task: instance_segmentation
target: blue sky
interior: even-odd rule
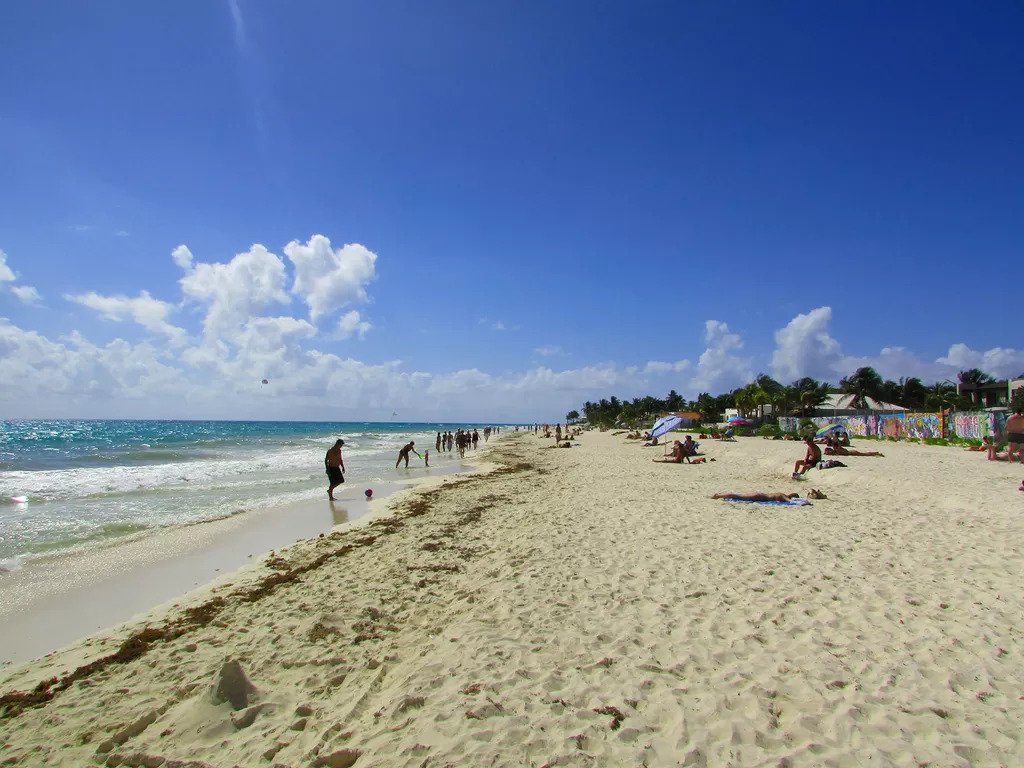
[[[1003,294],[1021,281],[1024,210],[1024,10],[1018,3],[772,3],[291,3],[202,0],[128,11],[120,2],[7,4],[1,11],[0,160],[0,416],[112,416],[371,418],[395,408],[411,418],[551,419],[600,396],[731,389],[762,370],[786,380],[805,374],[835,380],[860,364],[874,364],[886,375],[943,379],[976,364],[1002,376],[1024,372],[1021,325]]]

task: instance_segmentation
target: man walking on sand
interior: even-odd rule
[[[409,452],[415,453],[418,457],[422,458],[418,452],[414,448],[414,441],[410,441],[407,445],[403,446],[399,453],[395,466],[397,468],[404,458],[405,464],[405,468],[408,468],[409,456]]]
[[[1012,415],[1007,420],[1005,426],[1006,435],[1008,444],[1007,449],[1007,461],[1013,461],[1015,452],[1019,461],[1024,464],[1024,412],[1019,408],[1014,410]]]
[[[327,452],[325,458],[325,463],[326,473],[329,479],[328,495],[330,500],[334,500],[333,492],[336,487],[344,482],[344,478],[343,474],[345,470],[342,454],[343,440],[338,439],[334,445]]]

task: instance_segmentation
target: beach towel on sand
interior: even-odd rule
[[[723,499],[726,501],[734,503],[744,503],[765,505],[788,506],[799,506],[810,505],[810,500],[803,498],[795,498],[787,501],[762,501],[742,499]]]

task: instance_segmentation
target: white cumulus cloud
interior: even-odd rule
[[[342,338],[348,338],[355,334],[362,339],[372,327],[370,323],[362,320],[359,311],[352,310],[342,316],[339,321],[339,331]]]
[[[724,322],[708,319],[705,324],[705,332],[706,348],[698,360],[696,373],[689,384],[693,390],[717,393],[728,391],[748,383],[753,377],[750,358],[742,357],[734,353],[744,348],[742,339],[738,334],[730,332],[728,325]]]
[[[959,371],[974,368],[978,368],[998,378],[1014,378],[1024,372],[1024,351],[1011,348],[996,347],[983,351],[976,351],[961,342],[952,345],[945,356],[938,358],[936,362],[950,367]]]
[[[305,245],[293,240],[283,248],[284,252],[294,265],[295,272],[292,293],[301,297],[310,310],[310,317],[314,322],[320,317],[331,313],[353,303],[367,301],[366,285],[374,279],[377,255],[360,244],[349,244],[333,250],[330,240],[322,235],[313,235]]]
[[[173,260],[177,266],[186,271],[192,269],[193,259],[193,255],[190,250],[186,245],[183,244],[176,247],[171,254]]]
[[[796,316],[784,327],[775,332],[776,347],[772,357],[772,366],[774,377],[783,382],[791,382],[806,376],[822,379],[831,379],[837,372],[837,367],[841,365],[842,355],[840,345],[828,332],[832,311],[830,307],[824,306]]]
[[[133,298],[119,295],[105,296],[92,291],[84,294],[65,295],[65,299],[97,311],[104,318],[118,322],[133,321],[150,331],[167,337],[173,344],[182,344],[185,340],[186,334],[184,330],[169,323],[166,318],[174,306],[154,298],[146,291],[142,291],[139,296]]]
[[[208,341],[234,337],[247,321],[271,304],[287,304],[290,299],[285,289],[286,279],[285,265],[280,258],[261,245],[255,244],[247,252],[236,254],[229,263],[209,263],[186,261],[182,245],[175,249],[175,261],[180,265],[188,263],[187,273],[179,282],[186,300],[205,305],[206,313],[203,323],[204,335]]]

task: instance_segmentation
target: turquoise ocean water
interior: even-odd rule
[[[458,460],[451,454],[434,452],[436,432],[477,426],[481,433],[484,425],[377,422],[354,423],[288,422],[54,420],[50,421],[0,421],[0,570],[11,570],[34,558],[144,534],[154,528],[189,524],[283,504],[326,497],[326,478],[323,466],[324,453],[337,438],[345,439],[346,484],[334,492],[339,499],[359,496],[376,482],[401,480],[423,474],[423,462],[412,456],[409,471],[393,469],[397,451],[407,440],[415,440],[419,452],[429,448],[431,467],[452,467]]]

